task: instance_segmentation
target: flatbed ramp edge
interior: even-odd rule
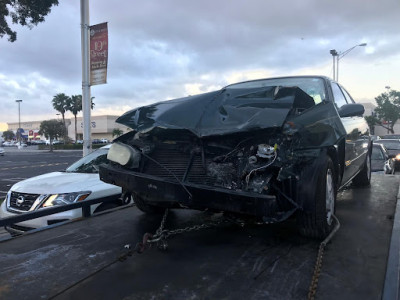
[[[43,230],[0,243],[0,299],[210,299],[307,299],[320,242],[301,237],[297,234],[294,219],[278,224],[257,226],[253,225],[242,227],[232,224],[185,233],[172,237],[167,251],[160,251],[154,247],[141,254],[134,253],[122,261],[116,259],[128,251],[123,246],[141,241],[144,233],[149,232],[154,233],[160,224],[160,216],[145,216],[133,206],[83,220],[73,222],[47,230]],[[392,231],[400,228],[394,219],[399,187],[399,177],[374,175],[370,188],[349,188],[339,193],[336,214],[341,224],[339,230],[325,249],[322,268],[316,295],[316,299],[380,299],[383,295],[387,262],[392,265],[391,272],[398,275],[398,260],[389,257],[389,248],[396,248],[397,241],[393,241]],[[167,218],[166,228],[175,229],[203,223],[214,216],[208,213],[184,210],[172,210]],[[390,276],[393,284],[399,284]]]

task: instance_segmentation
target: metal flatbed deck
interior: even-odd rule
[[[141,254],[135,253],[122,262],[115,259],[125,252],[124,245],[133,244],[141,240],[145,232],[154,233],[160,224],[160,216],[145,216],[134,206],[73,222],[47,230],[39,231],[0,243],[0,299],[234,299],[306,299],[311,280],[320,242],[301,237],[297,234],[294,220],[272,225],[250,226],[241,227],[233,224],[177,235],[170,239],[168,251],[163,252],[155,248],[149,249]],[[316,295],[316,299],[380,299],[382,295],[399,186],[399,177],[374,175],[371,188],[349,188],[339,193],[336,214],[342,226],[325,249],[321,274]],[[210,214],[195,211],[173,210],[168,216],[166,228],[173,229],[202,223]]]

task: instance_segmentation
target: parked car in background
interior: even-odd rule
[[[316,76],[299,76],[255,80],[230,85],[218,91],[162,102],[131,110],[118,118],[117,122],[134,129],[117,138],[111,146],[108,157],[112,162],[106,166],[100,166],[100,179],[108,183],[113,183],[132,193],[137,207],[144,212],[151,213],[162,211],[166,208],[187,208],[220,212],[252,218],[259,222],[272,223],[287,220],[291,215],[296,216],[298,230],[305,236],[319,238],[327,237],[335,225],[334,216],[337,191],[351,181],[356,185],[365,186],[370,185],[372,144],[368,125],[363,117],[364,107],[356,103],[342,86],[326,77]]]
[[[13,185],[7,194],[0,208],[0,218],[19,215],[23,213],[35,211],[49,207],[68,204],[80,201],[95,199],[108,199],[112,201],[103,203],[95,204],[91,206],[91,212],[97,212],[126,204],[131,201],[131,197],[127,195],[122,196],[122,191],[120,187],[102,182],[99,178],[98,171],[98,166],[103,163],[108,163],[107,158],[107,154],[110,146],[104,146],[75,162],[63,172],[54,172],[45,174],[24,180]],[[42,227],[64,221],[82,217],[82,209],[75,209],[50,215],[18,223],[6,228],[10,233],[15,234],[29,230]]]
[[[64,142],[59,140],[52,140],[52,145],[61,144],[65,143]],[[50,140],[45,140],[45,144],[48,145],[50,145]]]
[[[0,156],[4,156],[5,150],[4,149],[0,147]]]
[[[394,174],[395,172],[395,166],[394,159],[389,157],[389,155],[384,145],[375,143],[373,145],[371,159],[371,171],[376,173],[389,174]]]
[[[46,144],[46,141],[42,140],[34,140],[30,142],[34,145],[42,145]]]
[[[382,139],[400,139],[400,135],[396,134],[390,134],[382,136]]]
[[[15,142],[13,141],[6,141],[2,143],[2,146],[6,147],[10,147],[15,145]]]
[[[13,145],[19,148],[22,148],[27,147],[27,144],[23,142],[18,142]]]
[[[109,140],[105,138],[101,138],[103,139],[100,139],[101,143],[109,143]]]
[[[379,139],[381,140],[376,140],[375,143],[378,143],[384,145],[390,158],[393,158],[395,162],[395,168],[398,169],[400,168],[400,139]]]
[[[381,137],[376,135],[371,135],[371,140],[374,141],[381,139]]]

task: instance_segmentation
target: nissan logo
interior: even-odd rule
[[[16,205],[19,206],[20,206],[24,203],[25,199],[23,196],[19,196],[16,201]]]

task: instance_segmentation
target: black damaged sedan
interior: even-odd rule
[[[118,138],[109,150],[108,159],[114,163],[100,168],[100,177],[104,182],[115,184],[132,193],[138,208],[147,213],[156,213],[168,208],[187,208],[230,213],[268,223],[283,221],[292,215],[296,217],[299,231],[306,236],[320,238],[327,236],[334,226],[334,215],[337,191],[349,182],[362,186],[369,186],[371,173],[371,143],[368,126],[363,117],[364,107],[356,103],[342,86],[326,77],[316,76],[301,76],[264,79],[232,84],[218,91],[162,102],[132,110],[118,118],[117,122],[130,127],[132,131]]]

